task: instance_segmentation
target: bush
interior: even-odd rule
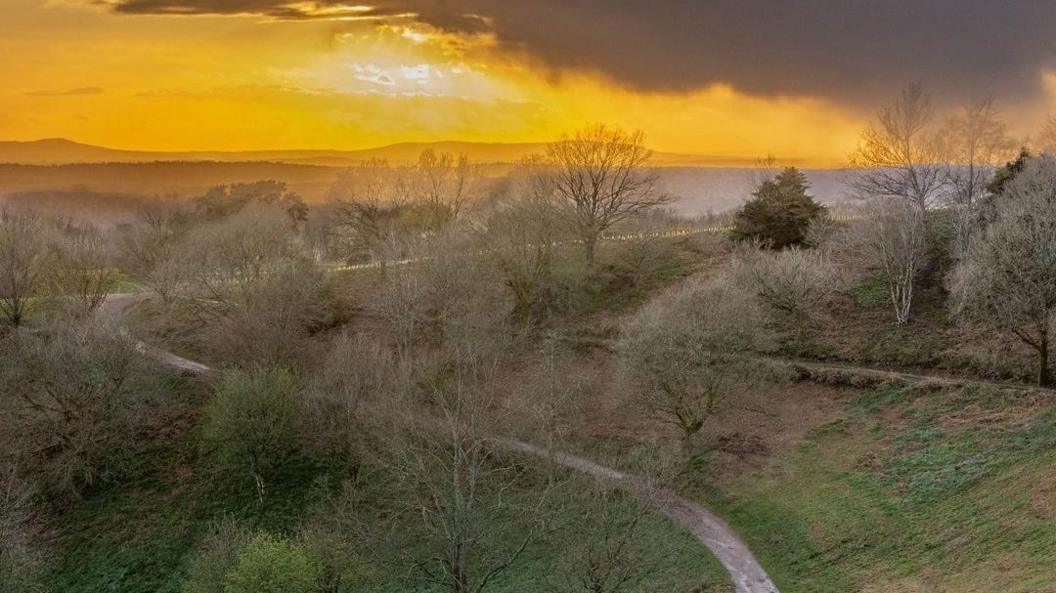
[[[208,535],[203,539],[189,565],[188,574],[183,586],[183,593],[314,593],[322,590],[320,570],[302,546],[263,532],[254,534],[231,519],[223,519],[214,525]]]
[[[304,362],[311,352],[310,343],[311,334],[334,323],[336,307],[329,280],[324,273],[310,266],[290,264],[253,283],[215,323],[203,329],[207,347],[216,358],[243,365],[296,365]]]
[[[733,235],[736,240],[748,240],[761,241],[774,250],[803,244],[812,222],[826,215],[826,208],[818,203],[806,192],[808,188],[805,176],[793,167],[788,167],[774,179],[763,181],[754,193],[752,198],[735,214]]]
[[[641,394],[644,404],[662,419],[678,427],[681,432],[683,446],[687,446],[727,397],[743,388],[760,374],[760,366],[751,353],[770,347],[773,339],[760,322],[758,306],[750,294],[746,294],[725,278],[720,277],[709,282],[691,281],[648,304],[624,327],[618,347],[624,372]]]
[[[298,385],[292,374],[278,367],[252,371],[230,371],[224,374],[213,398],[206,407],[203,440],[206,447],[212,451],[221,467],[249,473],[254,480],[259,499],[263,503],[265,491],[265,480],[274,469],[295,450],[297,441]]]
[[[819,314],[840,285],[835,264],[826,251],[794,248],[779,252],[767,252],[751,247],[738,250],[733,261],[733,275],[735,282],[755,295],[774,312],[801,321]]]
[[[223,593],[311,593],[320,591],[320,572],[302,547],[283,539],[264,534],[258,534],[239,552],[236,564],[225,577]]]
[[[183,593],[224,593],[225,578],[238,562],[239,554],[249,541],[252,534],[233,520],[225,518],[213,525],[210,531],[199,545],[197,552],[191,561],[187,577],[183,587]]]

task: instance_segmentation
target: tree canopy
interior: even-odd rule
[[[776,177],[762,182],[752,196],[735,215],[733,235],[736,240],[754,240],[763,242],[770,248],[779,249],[804,243],[809,225],[815,220],[826,215],[826,208],[817,202],[807,193],[808,185],[805,175],[794,167],[787,167]]]

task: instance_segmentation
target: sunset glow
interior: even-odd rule
[[[599,73],[554,71],[528,56],[499,50],[489,34],[457,35],[410,21],[384,22],[361,18],[365,6],[296,3],[319,18],[294,20],[258,15],[147,16],[114,14],[105,6],[71,0],[12,0],[0,37],[0,67],[6,82],[0,90],[0,138],[22,140],[57,137],[120,148],[166,150],[296,148],[361,148],[403,141],[460,140],[507,142],[549,140],[587,120],[644,129],[652,147],[664,151],[752,157],[771,153],[829,164],[841,161],[853,146],[862,115],[818,98],[750,96],[720,82],[692,90],[676,92],[630,90]]]

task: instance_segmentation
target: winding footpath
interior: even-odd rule
[[[593,477],[635,496],[647,504],[655,506],[659,511],[691,533],[712,552],[728,571],[737,593],[780,593],[746,545],[726,522],[706,508],[665,488],[654,488],[641,479],[577,456],[543,448],[521,441],[504,437],[493,437],[492,442],[502,449],[541,458],[555,464]],[[177,355],[140,341],[126,333],[134,342],[138,351],[167,367],[198,376],[210,377],[216,374],[216,370],[209,366]],[[115,322],[128,308],[147,297],[141,293],[111,295],[98,312],[103,319]]]

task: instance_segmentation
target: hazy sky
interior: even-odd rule
[[[451,139],[499,141],[548,140],[566,130],[598,120],[645,131],[650,145],[661,150],[726,155],[775,155],[831,162],[845,158],[867,118],[907,83],[920,79],[945,103],[994,94],[1016,131],[1025,135],[1056,102],[1056,3],[1048,1],[916,0],[715,1],[613,0],[378,0],[361,4],[337,0],[3,0],[0,40],[0,140],[59,136],[123,148],[166,149],[357,148],[399,141]]]

